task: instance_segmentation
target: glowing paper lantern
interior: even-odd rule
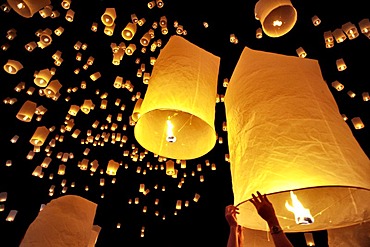
[[[230,80],[225,96],[225,102],[231,170],[235,205],[239,205],[238,222],[244,227],[256,230],[268,231],[266,224],[257,213],[252,203],[248,201],[256,191],[267,194],[275,209],[282,227],[287,232],[304,232],[342,227],[356,224],[370,220],[369,208],[370,204],[370,161],[352,134],[351,130],[340,114],[335,101],[322,77],[318,61],[311,59],[303,59],[296,57],[257,51],[245,47]],[[299,216],[291,212],[291,200],[295,209],[301,209],[306,214]]]
[[[90,240],[91,232],[93,225],[97,204],[94,203],[82,197],[74,195],[64,195],[49,202],[37,216],[34,221],[30,224],[19,247],[32,246],[87,246]]]
[[[136,32],[137,28],[137,24],[132,22],[129,22],[126,26],[122,31],[121,34],[124,39],[130,41],[134,36]]]
[[[31,17],[37,12],[43,8],[51,3],[50,0],[21,0],[23,1],[15,0],[7,0],[7,2],[12,9],[17,13],[22,16],[26,18],[30,18]]]
[[[30,143],[35,146],[42,146],[44,143],[47,137],[50,132],[49,129],[44,126],[41,126],[37,127],[33,135],[30,140]]]
[[[16,116],[17,118],[18,119],[25,122],[29,122],[31,121],[34,114],[36,110],[37,106],[37,104],[29,100],[28,100],[24,102],[24,103],[18,112]]]
[[[116,13],[115,8],[107,8],[101,17],[101,19],[102,23],[106,26],[113,26],[116,18]]]
[[[267,35],[271,37],[279,37],[289,32],[294,26],[296,22],[297,18],[297,11],[292,5],[291,0],[260,0],[256,3],[254,11],[255,13],[255,18],[261,22],[262,28],[264,32]]]
[[[119,163],[113,160],[109,160],[106,172],[109,175],[115,176],[118,169],[120,165],[119,164]]]
[[[9,59],[5,65],[3,66],[5,67],[3,67],[6,72],[10,74],[15,74],[24,67],[23,66],[19,61]]]
[[[52,76],[52,75],[49,69],[42,69],[44,70],[40,70],[35,76],[34,82],[37,86],[42,87],[46,87],[48,84]]]
[[[194,45],[180,36],[174,35],[169,40],[159,55],[153,69],[150,81],[140,109],[140,117],[135,126],[134,133],[137,140],[144,148],[160,156],[177,159],[191,159],[199,157],[210,151],[214,146],[217,138],[214,127],[215,106],[218,72],[220,58]]]

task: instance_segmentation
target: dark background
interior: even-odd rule
[[[291,31],[282,37],[274,38],[264,35],[262,39],[256,39],[255,30],[262,25],[254,17],[254,6],[256,1],[229,1],[218,3],[214,1],[164,1],[164,7],[149,9],[144,0],[106,1],[101,0],[81,1],[73,0],[71,6],[75,13],[74,22],[68,22],[64,17],[67,10],[61,7],[61,1],[52,1],[53,9],[60,11],[60,18],[43,18],[37,13],[31,18],[24,18],[13,11],[0,13],[0,46],[7,43],[11,46],[6,51],[0,50],[0,61],[2,66],[10,59],[21,61],[24,67],[15,76],[0,70],[1,100],[17,97],[17,102],[12,105],[2,103],[0,107],[2,128],[0,132],[1,149],[0,162],[0,192],[8,192],[4,211],[0,213],[0,230],[1,246],[18,246],[28,226],[36,217],[42,205],[62,195],[61,179],[67,179],[67,194],[77,194],[98,204],[94,223],[102,227],[96,246],[226,246],[228,235],[228,226],[224,217],[224,207],[233,202],[229,163],[224,160],[228,152],[227,133],[222,130],[222,123],[226,120],[223,102],[216,104],[215,126],[218,136],[223,138],[223,144],[217,143],[211,151],[202,157],[187,161],[187,167],[179,170],[179,175],[176,179],[166,175],[164,170],[146,168],[147,162],[159,166],[165,164],[149,152],[142,161],[135,162],[129,157],[123,157],[123,150],[132,150],[132,144],[139,149],[139,153],[145,151],[136,141],[133,135],[134,126],[128,124],[135,102],[130,99],[138,92],[144,97],[147,86],[135,75],[142,62],[146,64],[146,71],[151,71],[152,67],[149,63],[150,56],[158,57],[159,47],[152,53],[148,46],[146,54],[141,52],[140,37],[162,16],[167,16],[169,34],[164,35],[156,28],[154,40],[161,39],[164,46],[170,36],[175,34],[174,20],[183,26],[188,33],[182,37],[221,58],[217,93],[225,95],[224,78],[230,78],[237,61],[244,47],[295,56],[297,47],[303,47],[307,53],[307,58],[318,59],[323,76],[332,92],[341,113],[348,117],[347,123],[366,154],[370,157],[369,136],[370,115],[369,103],[362,100],[361,94],[369,91],[369,40],[363,33],[353,40],[348,39],[330,49],[325,48],[323,35],[325,31],[333,31],[349,21],[355,24],[360,32],[357,22],[370,16],[365,1],[356,0],[340,3],[336,1],[309,1],[291,1],[298,13],[297,23]],[[83,145],[79,141],[86,137],[87,130],[93,130],[93,135],[102,134],[102,130],[92,128],[92,123],[97,120],[110,126],[106,119],[110,113],[114,119],[120,111],[124,115],[116,130],[129,138],[124,147],[108,142],[103,146]],[[34,71],[56,66],[56,73],[53,77],[62,83],[60,99],[54,101],[38,94],[38,88],[33,82]],[[87,115],[80,113],[75,117],[75,126],[71,132],[59,133],[71,104],[81,105],[84,99],[91,99],[97,107]],[[24,45],[31,41],[38,41],[35,32],[40,29],[49,28],[53,31],[60,26],[65,29],[61,36],[52,35],[52,44],[44,49],[36,48],[32,53],[25,50]],[[14,116],[27,99],[45,107],[47,111],[39,122],[35,115],[30,123],[21,122]],[[55,131],[50,133],[45,144],[32,160],[25,158],[33,148],[29,141],[37,126],[56,127]],[[44,172],[44,178],[39,178],[31,175],[36,166],[41,164],[46,154],[44,150],[48,142],[57,135],[64,135],[64,141],[52,148],[52,162]],[[113,43],[137,44],[137,49],[132,56],[125,55],[118,66],[112,64],[112,52],[109,45]],[[121,36],[121,31],[131,19],[131,14],[146,19],[146,23],[138,29],[132,41],[126,41]],[[103,33],[104,26],[100,19],[106,8],[116,8],[117,15],[114,36],[108,36]],[[104,172],[110,158],[128,165],[127,170],[122,165],[117,172],[115,185],[111,183],[112,178]],[[98,171],[91,175],[89,171],[81,171],[77,165],[84,158],[100,161]],[[62,162],[55,157],[60,152],[73,153],[75,157],[66,162],[67,169],[64,176],[57,175],[58,166]],[[134,86],[133,92],[112,87],[116,75],[131,81]],[[327,246],[327,231],[313,232],[316,246]],[[303,233],[287,234],[295,246],[306,246]],[[355,130],[350,120],[354,117],[360,117],[365,125],[365,129]],[[62,51],[63,64],[59,67],[54,65],[52,55],[58,50]],[[108,93],[108,106],[106,110],[100,110],[100,95]],[[344,71],[338,72],[335,61],[342,57],[348,68]],[[330,85],[336,79],[346,86],[339,93]],[[189,205],[174,213],[177,200],[189,201]],[[17,37],[11,41],[6,39],[6,32],[12,28],[17,30]],[[10,209],[18,211],[14,222],[5,221]],[[89,56],[95,57],[94,64],[84,71],[82,67]],[[88,49],[76,51],[73,47],[77,41],[88,44]],[[143,182],[151,192],[145,196],[139,192],[139,186]],[[323,22],[318,26],[313,26],[311,19],[316,14]],[[103,76],[95,82],[89,76],[98,70]],[[114,103],[118,97],[126,107],[122,112]],[[25,82],[25,89],[18,93],[14,89],[19,82]],[[76,127],[82,131],[78,138],[72,138],[71,134]],[[233,45],[229,40],[230,34],[235,34],[239,42]],[[93,22],[98,22],[98,31],[93,33],[90,29]],[[50,185],[55,185],[54,196],[48,196]],[[137,197],[141,200],[138,205],[127,203]],[[76,61],[76,52],[82,52],[82,62]],[[178,189],[178,182],[186,174],[185,183]],[[198,203],[193,202],[194,193],[201,194]],[[216,171],[206,164],[206,160],[217,165]],[[31,87],[37,88],[31,96],[25,92]],[[346,94],[350,90],[356,93],[356,98],[351,98]],[[9,141],[16,134],[20,139],[14,144]],[[140,237],[141,226],[145,226],[145,237]],[[87,88],[82,90],[79,84],[86,80]],[[105,186],[99,186],[100,178],[105,178]],[[135,172],[139,165],[146,174]],[[86,147],[91,149],[88,155],[82,154]],[[202,164],[202,171],[196,171],[197,164]],[[75,68],[82,68],[79,74],[74,74]],[[148,207],[147,213],[141,212],[144,205]],[[80,88],[75,92],[66,91],[75,87]],[[200,183],[200,175],[204,175],[205,181]],[[12,161],[11,167],[5,165],[8,160]],[[202,22],[208,22],[209,27],[205,28]],[[77,185],[73,189],[70,185],[73,181]],[[158,197],[160,205],[153,205]],[[126,123],[127,131],[121,130]],[[48,179],[52,172],[55,178]],[[140,57],[140,64],[134,62]],[[116,227],[117,223],[121,223],[121,228]],[[84,191],[87,184],[89,191]],[[163,185],[167,190],[161,191]]]

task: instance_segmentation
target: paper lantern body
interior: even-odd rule
[[[143,147],[152,152],[161,156],[176,159],[192,159],[197,158],[207,153],[214,147],[216,140],[216,133],[214,127],[215,108],[218,73],[220,58],[215,56],[191,43],[180,36],[175,35],[170,37],[168,42],[159,55],[154,66],[147,90],[140,109],[140,116],[135,126],[134,133],[137,140]],[[173,133],[176,140],[171,142],[168,132],[168,120],[170,120],[173,126]]]
[[[7,0],[7,2],[12,9],[17,13],[22,16],[26,18],[30,18],[31,17],[37,12],[46,6],[50,4],[51,4],[50,0],[25,0],[21,1],[17,0]]]
[[[354,137],[348,125],[343,121],[335,101],[322,77],[319,65],[316,60],[293,57],[252,50],[245,47],[231,78],[225,97],[225,102],[231,170],[235,205],[239,204],[240,212],[238,222],[247,228],[266,231],[266,224],[257,213],[252,203],[248,201],[256,191],[266,194],[274,206],[280,222],[285,232],[303,232],[343,227],[370,220],[370,161]],[[294,192],[303,207],[309,209],[315,221],[311,224],[296,224],[294,214],[285,207],[286,200],[291,206],[290,190]]]
[[[73,247],[88,246],[93,225],[97,204],[79,196],[73,195],[65,195],[49,202],[30,225],[28,228],[22,241],[19,247],[32,247],[41,246],[45,247],[60,246],[69,246]]]
[[[35,102],[28,100],[24,102],[24,103],[18,112],[16,116],[17,118],[18,119],[25,122],[31,122],[33,116],[36,110],[37,106],[37,105]]]
[[[260,21],[264,32],[267,35],[271,37],[279,37],[289,32],[294,26],[296,22],[297,18],[297,11],[292,5],[291,0],[259,0],[255,6],[255,15],[256,19]]]

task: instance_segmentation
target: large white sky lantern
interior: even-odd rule
[[[234,198],[234,204],[240,206],[239,223],[250,229],[268,231],[267,227],[250,201],[252,193],[260,192],[268,195],[276,210],[279,221],[286,232],[302,232],[336,228],[353,225],[370,220],[370,161],[354,137],[347,123],[343,121],[336,103],[323,77],[317,60],[289,56],[254,50],[245,47],[232,74],[225,96],[226,115],[228,132],[229,157],[231,170]],[[299,210],[302,214],[298,215]]]
[[[97,206],[98,205],[82,197],[75,195],[66,195],[52,200],[42,209],[34,220],[29,226],[19,247],[31,247],[42,246],[46,247],[57,246],[68,246],[75,247],[88,246],[90,239],[92,230],[97,227],[93,226]],[[96,234],[93,235],[96,239]]]
[[[254,9],[255,13],[255,18],[260,21],[263,30],[265,34],[271,37],[279,37],[289,32],[294,26],[297,20],[297,12],[290,0],[259,0],[256,4]]]
[[[161,51],[153,68],[151,77],[140,110],[140,116],[135,126],[134,132],[137,142],[151,152],[165,157],[184,160],[197,158],[207,153],[214,147],[216,140],[216,135],[214,124],[218,74],[220,58],[204,50],[179,36],[173,35]]]

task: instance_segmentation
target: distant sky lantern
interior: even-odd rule
[[[112,36],[113,35],[116,24],[115,23],[111,26],[105,26],[104,31],[105,34],[109,36]]]
[[[38,127],[37,127],[33,135],[30,140],[30,143],[35,146],[42,146],[45,142],[50,132],[49,129],[44,126],[40,126]]]
[[[47,87],[48,84],[52,76],[52,75],[49,69],[42,69],[35,75],[34,82],[37,86],[44,88]]]
[[[92,100],[88,99],[84,100],[84,101],[81,107],[80,108],[83,113],[88,114],[93,107],[93,103]]]
[[[351,119],[351,123],[352,122],[354,127],[356,128],[354,129],[360,129],[364,128],[364,125],[360,117],[355,117]]]
[[[344,71],[347,67],[345,63],[343,58],[339,58],[341,59],[337,59],[336,62],[336,66],[338,71]]]
[[[72,9],[68,9],[67,13],[66,11],[65,19],[69,22],[73,22],[75,13]]]
[[[365,18],[361,20],[360,20],[358,24],[360,29],[361,33],[365,34],[370,32],[370,23],[369,18]]]
[[[307,54],[303,48],[301,47],[300,47],[296,49],[297,55],[302,58],[304,58],[308,55]]]
[[[50,0],[25,0],[21,1],[17,0],[7,0],[7,2],[12,9],[18,14],[26,18],[30,18],[31,17],[37,12],[46,6],[51,4]]]
[[[271,37],[279,37],[289,32],[294,26],[296,22],[297,18],[297,11],[293,6],[290,0],[260,0],[256,3],[254,11],[255,13],[255,18],[261,22],[262,28],[265,34]]]
[[[69,9],[71,4],[71,0],[62,0],[61,5],[64,9],[68,10]]]
[[[116,18],[116,12],[115,8],[106,8],[105,11],[101,17],[101,19],[102,23],[106,26],[113,26]]]
[[[120,165],[119,164],[119,163],[113,160],[109,160],[107,167],[106,173],[109,175],[114,176],[115,176]]]
[[[338,29],[335,29],[332,33],[333,36],[335,41],[338,43],[340,43],[344,42],[347,38],[347,37],[341,28],[336,28]]]
[[[262,28],[260,28],[260,27],[256,29],[256,37],[257,39],[261,39],[263,37],[263,33]]]
[[[22,106],[18,112],[16,116],[17,118],[18,119],[25,122],[31,122],[33,116],[35,112],[37,105],[35,102],[28,100],[24,102]]]
[[[48,98],[52,98],[56,96],[59,92],[59,91],[62,86],[62,84],[58,81],[60,80],[52,80],[45,89],[45,93]]]
[[[23,69],[23,66],[19,61],[15,60],[8,59],[7,63],[3,67],[6,72],[10,74],[16,74],[19,70]]]
[[[137,24],[135,23],[129,22],[126,26],[122,31],[121,34],[124,39],[128,41],[129,41],[133,38],[136,33],[137,28]]]
[[[47,28],[41,32],[39,37],[40,39],[39,43],[41,43],[43,47],[45,47],[51,44],[52,43],[52,39],[51,34],[52,36],[52,30],[48,28]]]
[[[143,99],[139,98],[136,102],[133,110],[132,117],[133,121],[137,122],[140,117],[140,111]]]
[[[340,114],[334,98],[322,76],[318,61],[254,50],[245,47],[232,74],[225,96],[225,105],[227,124],[230,166],[233,186],[234,202],[239,208],[238,222],[244,227],[257,230],[268,231],[266,223],[258,214],[250,200],[252,193],[259,191],[263,194],[267,194],[274,207],[284,232],[306,232],[330,229],[357,224],[370,220],[370,215],[363,212],[370,211],[370,161],[353,135],[351,130]],[[297,217],[297,211],[303,212],[304,216]],[[287,203],[295,209],[291,212],[292,207],[286,207]],[[297,200],[294,204],[291,200]]]
[[[149,2],[148,1],[147,5],[149,9],[153,9],[155,7],[156,3],[154,0],[153,0]]]
[[[134,53],[136,49],[136,45],[134,43],[130,43],[132,44],[129,44],[125,50],[125,54],[130,56]]]
[[[175,173],[175,164],[173,160],[168,160],[166,163],[166,174],[170,176],[174,175]]]
[[[214,146],[216,142],[216,135],[214,127],[215,107],[215,100],[217,88],[218,68],[219,68],[220,58],[194,45],[180,36],[174,35],[169,40],[159,55],[153,68],[152,73],[145,96],[142,103],[140,113],[140,118],[135,126],[134,133],[137,140],[145,149],[164,157],[179,159],[192,159],[200,157],[210,151]],[[167,131],[170,126],[167,120],[169,120],[173,128],[173,135],[170,139]],[[176,141],[172,142],[172,137],[176,137]]]
[[[346,23],[342,25],[342,29],[347,36],[349,40],[351,40],[357,38],[359,35],[357,28],[354,24],[350,22],[346,22]]]
[[[314,26],[317,26],[321,24],[321,19],[316,15],[314,15],[311,19],[312,22]]]
[[[36,47],[37,49],[37,43],[34,41],[32,41],[30,42],[25,45],[25,49],[29,52],[32,52]]]
[[[148,46],[151,39],[151,36],[149,32],[147,32],[141,37],[140,41],[140,44],[143,46]]]
[[[162,8],[164,6],[164,2],[161,0],[156,0],[156,4],[158,8]]]
[[[344,89],[344,85],[337,80],[334,81],[330,84],[338,91],[340,91]]]

